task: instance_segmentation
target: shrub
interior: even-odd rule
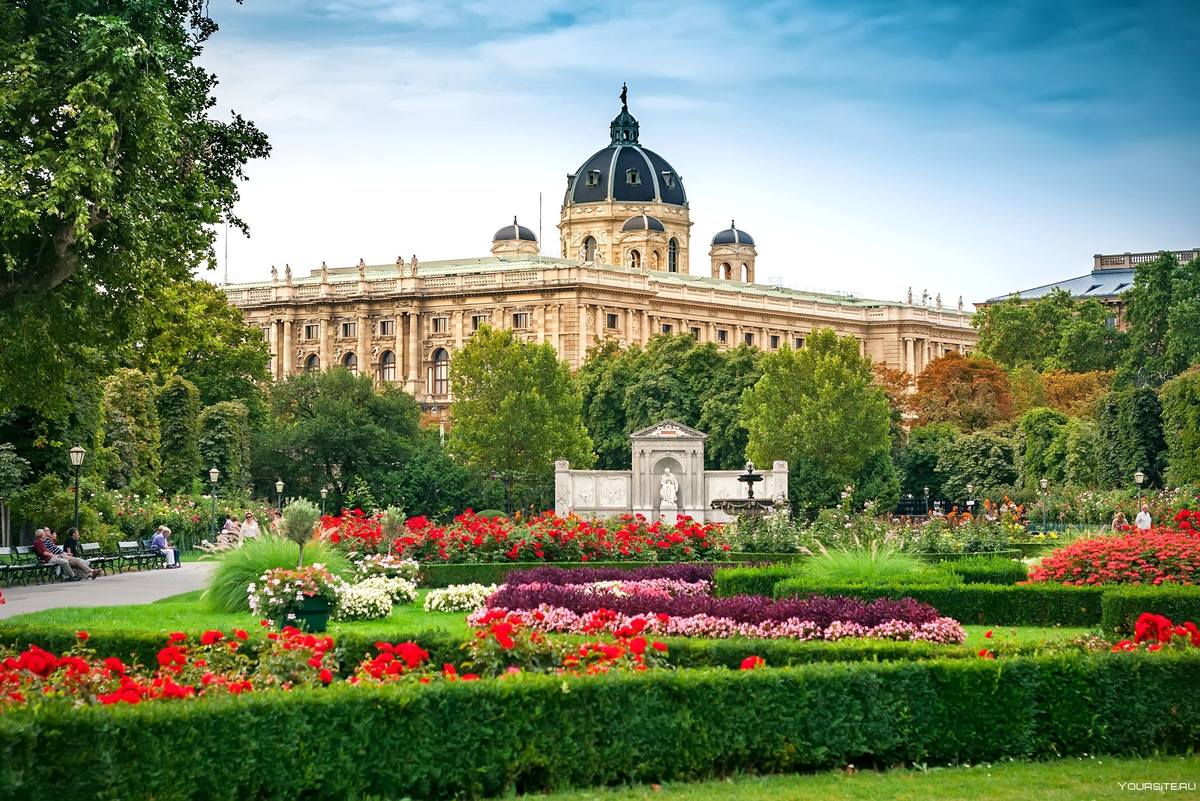
[[[911,573],[918,569],[920,561],[914,556],[903,552],[899,547],[878,539],[865,543],[857,542],[852,546],[839,547],[831,551],[820,545],[818,554],[804,564],[802,574],[814,580],[835,583],[864,583],[884,581]]]
[[[486,586],[481,584],[463,584],[429,591],[424,601],[424,610],[435,612],[472,612],[485,606],[487,598],[497,590],[497,585]]]
[[[743,671],[662,671],[583,678],[541,675],[485,682],[350,686],[221,697],[187,703],[75,709],[56,705],[0,715],[0,794],[5,797],[218,798],[241,797],[394,797],[437,798],[542,792],[556,787],[681,780],[714,773],[812,770],[871,760],[883,766],[912,762],[940,765],[1048,755],[1184,753],[1200,744],[1200,656],[1108,653],[1090,657],[1028,657],[1009,660],[934,660],[926,662],[821,664]],[[330,732],[355,748],[324,747]],[[45,754],[56,754],[58,770],[44,770]],[[147,755],[188,754],[188,759],[161,760]],[[238,743],[238,759],[229,758],[229,743]]]
[[[210,612],[249,612],[247,588],[269,570],[276,568],[295,568],[299,555],[298,545],[286,539],[264,532],[259,537],[245,542],[241,548],[229,550],[219,556],[217,566],[211,574],[203,600]],[[318,542],[309,546],[310,562],[324,565],[329,572],[343,577],[349,575],[352,569],[345,556],[332,546]]]
[[[1140,586],[1126,585],[1107,589],[1103,595],[1101,627],[1105,632],[1132,633],[1137,619],[1143,612],[1160,615],[1179,621],[1200,621],[1200,586],[1188,586],[1173,584],[1165,584],[1158,586]]]
[[[799,568],[792,565],[765,565],[724,568],[717,570],[714,576],[714,595],[721,597],[731,597],[739,595],[747,595],[772,596],[775,583],[798,576]]]
[[[816,584],[801,578],[782,581],[775,588],[775,597],[781,599],[818,593],[843,595],[867,600],[879,598],[910,598],[932,606],[941,614],[968,625],[1049,626],[1056,625],[1082,627],[1098,625],[1101,617],[1101,600],[1104,590],[1098,587],[1064,587],[1060,585],[1024,585],[1008,586],[985,584],[956,586],[912,585],[838,585]]]
[[[944,569],[962,577],[962,581],[967,584],[988,584],[1011,585],[1028,580],[1028,568],[1024,563],[1018,560],[995,557],[978,556],[968,559],[956,560],[943,565]]]
[[[1189,583],[1200,576],[1200,538],[1185,530],[1150,529],[1146,531],[1134,530],[1122,535],[1080,539],[1044,558],[1039,566],[1030,571],[1029,580],[1036,582],[1056,582],[1084,585],[1128,583],[1161,584],[1165,582]],[[1190,517],[1191,513],[1181,511],[1180,516],[1186,515]],[[1180,523],[1191,523],[1185,517]]]

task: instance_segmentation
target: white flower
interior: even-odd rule
[[[431,590],[426,597],[424,607],[425,611],[456,612],[473,612],[485,605],[487,598],[498,590],[497,585],[486,586],[476,583],[470,584],[452,585],[448,588]]]

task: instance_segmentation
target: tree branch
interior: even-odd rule
[[[0,286],[0,309],[12,309],[19,303],[21,296],[30,293],[50,291],[62,284],[80,267],[80,256],[73,248],[78,241],[80,233],[73,224],[68,222],[61,225],[51,238],[47,248],[43,248],[33,268],[27,273],[16,279]],[[84,233],[111,219],[111,212],[89,203],[89,219],[83,229]]]

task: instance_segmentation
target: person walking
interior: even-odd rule
[[[1143,504],[1139,513],[1135,519],[1135,526],[1140,530],[1144,531],[1150,529],[1152,525],[1152,521],[1150,513],[1150,508],[1147,504]]]
[[[259,527],[256,519],[252,513],[247,511],[244,517],[244,521],[241,527],[241,533],[244,538],[257,538],[259,534]]]

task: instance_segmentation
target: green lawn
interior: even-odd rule
[[[986,799],[990,801],[1017,801],[1036,797],[1040,801],[1129,797],[1131,789],[1122,789],[1120,783],[1189,783],[1200,787],[1200,756],[1176,757],[1142,759],[1086,758],[1066,759],[1042,763],[1012,762],[951,768],[897,769],[883,772],[835,770],[814,774],[750,777],[704,782],[581,790],[538,796],[553,801],[632,801],[636,799],[686,799],[690,801],[793,801],[843,799],[922,801],[926,799]],[[1131,794],[1192,798],[1197,797],[1197,790],[1170,790],[1169,786],[1164,792],[1135,791]]]

